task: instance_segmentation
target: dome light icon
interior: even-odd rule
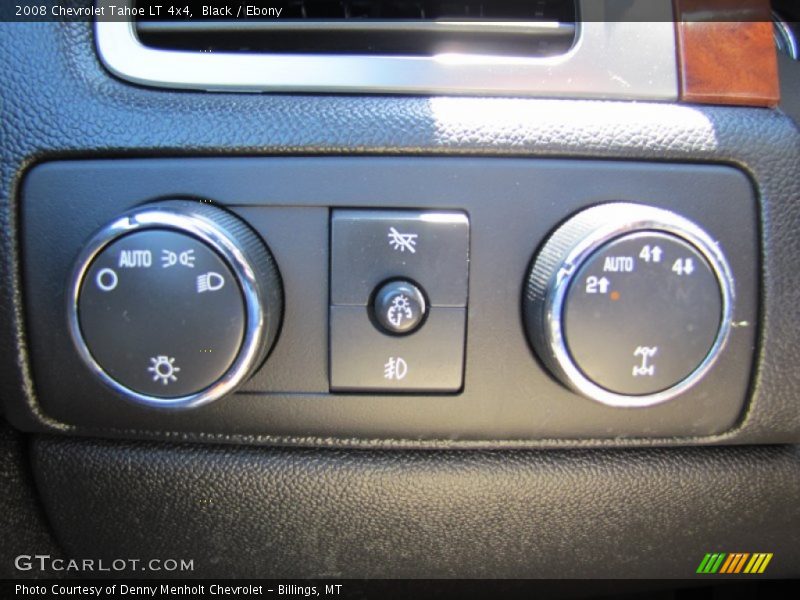
[[[409,299],[405,295],[401,294],[393,299],[390,307],[387,312],[387,320],[396,327],[399,327],[404,319],[413,320],[414,316]]]
[[[161,381],[165,386],[171,381],[177,381],[176,373],[180,371],[180,367],[174,365],[175,358],[164,355],[158,355],[160,356],[150,358],[151,365],[147,370],[153,373],[153,381]]]

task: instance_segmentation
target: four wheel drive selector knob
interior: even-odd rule
[[[95,235],[78,260],[69,296],[68,315],[71,332],[81,356],[99,378],[130,401],[162,408],[190,408],[212,401],[233,390],[263,362],[276,338],[281,321],[283,300],[279,274],[270,252],[255,232],[227,211],[197,202],[175,200],[142,206],[118,218]]]
[[[550,236],[534,259],[528,275],[523,300],[523,315],[528,338],[541,361],[562,383],[589,398],[611,406],[631,407],[653,405],[673,398],[695,384],[711,366],[724,346],[730,329],[733,300],[732,275],[724,257],[714,241],[697,225],[667,210],[629,203],[611,203],[586,209],[564,223]]]

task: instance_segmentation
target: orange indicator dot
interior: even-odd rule
[[[615,301],[619,299],[620,297],[620,293],[617,291],[612,291],[610,294],[610,299],[613,301]]]

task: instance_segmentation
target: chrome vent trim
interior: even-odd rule
[[[678,92],[675,40],[671,0],[653,0],[644,4],[621,0],[579,0],[579,13],[584,18],[578,23],[575,43],[566,54],[550,57],[499,56],[459,53],[422,56],[336,54],[252,54],[157,49],[142,45],[136,34],[136,24],[131,21],[96,21],[95,28],[97,48],[103,64],[120,78],[147,86],[234,92],[414,93],[423,94],[502,95],[553,97],[659,100],[677,100]],[[133,0],[99,0],[98,5],[131,5]]]

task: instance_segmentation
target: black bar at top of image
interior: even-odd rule
[[[614,2],[626,8],[623,18],[615,16],[615,20],[641,21],[668,21],[674,19],[671,0],[548,0],[544,5],[525,0],[222,0],[1,0],[0,5],[0,22],[83,22],[97,20],[115,21],[144,20],[175,21],[231,20],[346,19],[415,20],[419,19],[478,20],[496,20],[603,21],[605,3]],[[683,13],[680,20],[715,21],[771,21],[770,2],[742,0],[712,0],[706,9]],[[543,13],[533,17],[528,12],[532,6]],[[699,1],[693,0],[692,6],[703,5]],[[774,0],[774,4],[780,5],[784,0]],[[581,5],[592,9],[580,11]]]

